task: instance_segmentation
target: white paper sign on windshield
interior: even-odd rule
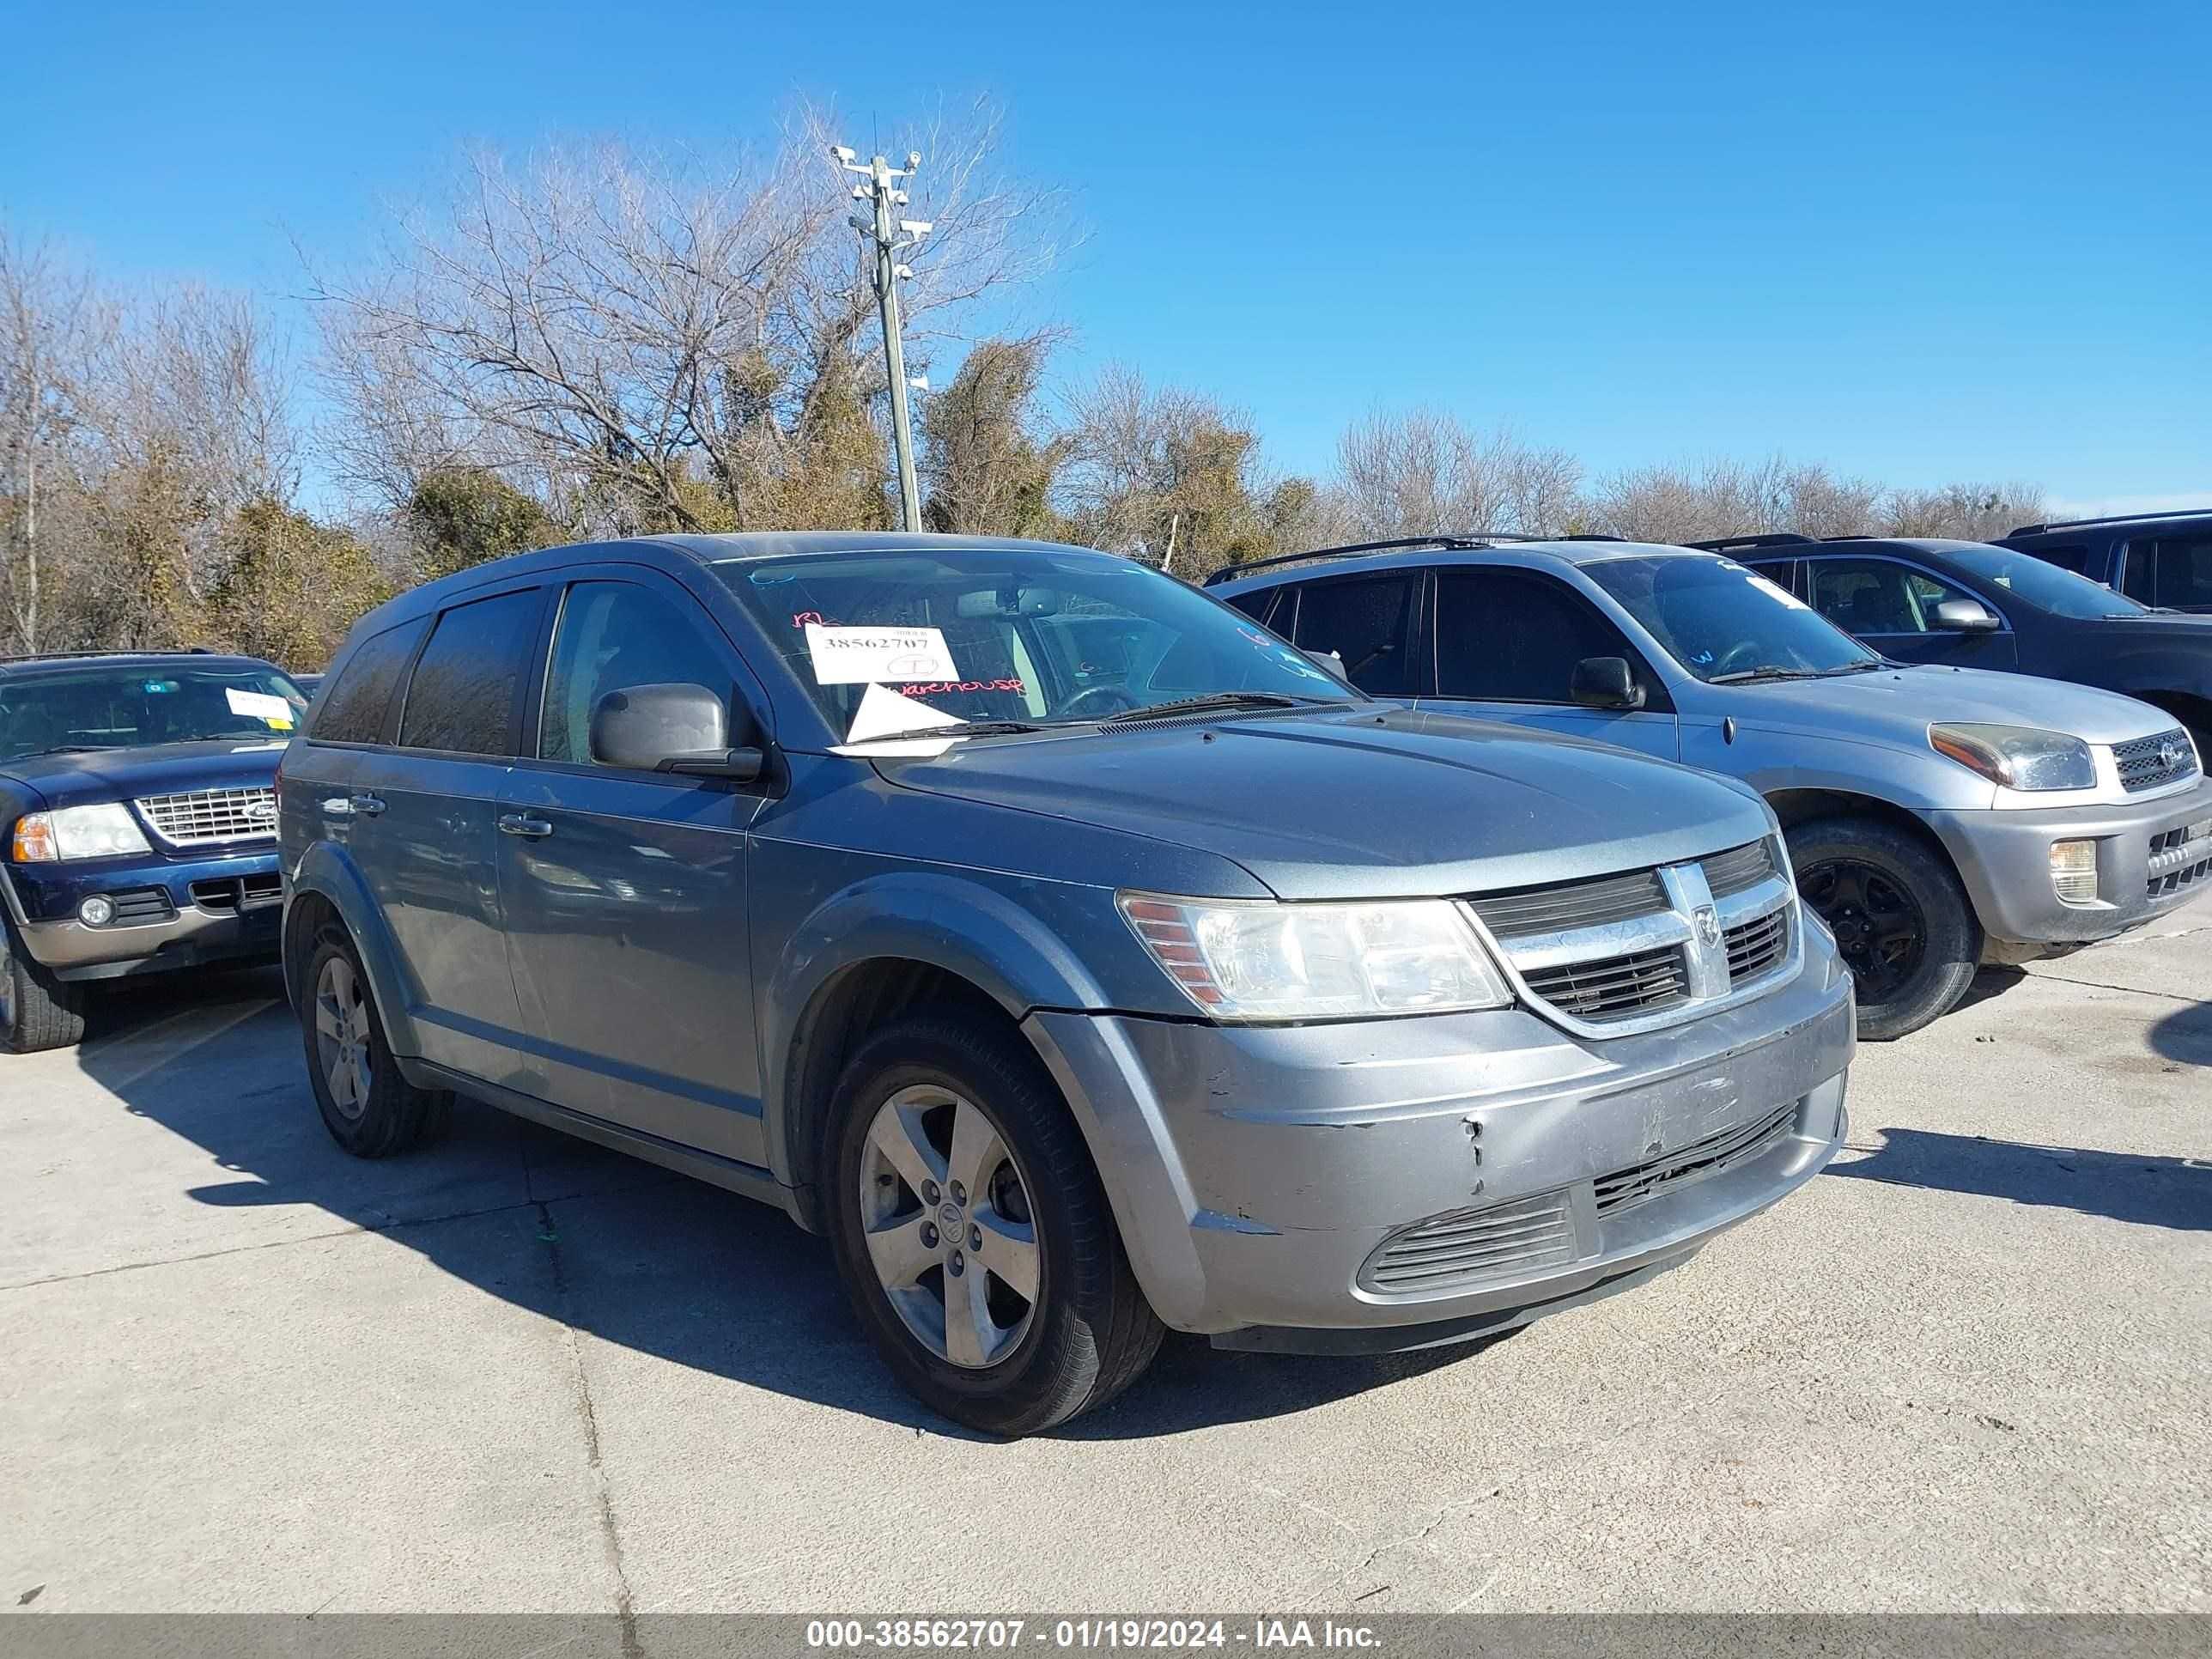
[[[291,704],[283,696],[242,690],[226,686],[225,694],[231,713],[245,717],[260,720],[271,726],[289,729],[295,722],[295,712]]]
[[[887,757],[933,757],[946,750],[963,722],[960,719],[902,696],[878,683],[867,684],[844,744],[836,746],[835,753]],[[945,736],[912,738],[896,742],[882,741],[888,737],[945,727]]]
[[[961,678],[939,629],[933,627],[872,627],[805,623],[808,650],[818,684],[957,681]]]

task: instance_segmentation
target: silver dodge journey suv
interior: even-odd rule
[[[799,535],[667,538],[554,549],[487,564],[396,599],[357,625],[279,774],[284,962],[321,1116],[347,1151],[375,1158],[422,1140],[455,1091],[769,1201],[830,1238],[859,1319],[900,1378],[944,1414],[994,1432],[1034,1432],[1109,1397],[1140,1373],[1168,1325],[1233,1347],[1344,1353],[1477,1340],[1644,1281],[1807,1182],[1839,1145],[1853,1034],[1852,984],[1826,930],[1800,907],[1775,816],[1747,787],[1599,745],[1374,701],[1212,596],[1121,557],[1052,544],[936,537]]]

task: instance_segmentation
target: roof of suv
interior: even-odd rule
[[[1714,555],[1677,545],[1595,538],[1524,540],[1500,538],[1494,543],[1470,545],[1443,538],[1432,544],[1369,554],[1337,554],[1325,549],[1307,555],[1286,556],[1279,567],[1242,577],[1236,566],[1230,567],[1208,586],[1219,591],[1336,574],[1457,564],[1590,565],[1624,558],[1662,556],[1702,558]]]
[[[2212,507],[2175,508],[2147,513],[2042,522],[2019,526],[2007,532],[2006,539],[2051,533],[2065,533],[2127,525],[2188,521],[2200,522],[2212,519]]]
[[[159,666],[185,663],[198,666],[234,667],[268,667],[273,665],[253,656],[196,650],[172,650],[165,651],[95,651],[52,653],[0,659],[0,679],[78,665]]]

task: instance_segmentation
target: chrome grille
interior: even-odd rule
[[[1652,1012],[1688,1000],[1689,989],[1682,949],[1672,946],[1593,961],[1564,964],[1528,973],[1524,976],[1532,992],[1569,1015],[1594,1023],[1621,1020]]]
[[[211,789],[142,799],[136,805],[147,823],[162,840],[173,847],[188,847],[245,840],[273,838],[276,829],[275,793],[270,787]]]
[[[1501,939],[1540,934],[1598,925],[1663,911],[1667,907],[1666,894],[1655,870],[1646,870],[1621,875],[1480,896],[1469,903],[1494,935]]]
[[[1785,908],[1725,930],[1723,938],[1731,984],[1741,983],[1760,977],[1779,965],[1786,955],[1789,939],[1789,913]]]
[[[1763,1154],[1787,1137],[1794,1124],[1797,1109],[1795,1102],[1756,1121],[1727,1129],[1649,1162],[1598,1178],[1595,1184],[1595,1210],[1602,1216],[1641,1204],[1682,1185],[1716,1174]]]
[[[2135,793],[2191,776],[2199,769],[2186,732],[2178,729],[2112,746],[2122,787],[2128,793]]]
[[[1711,856],[1702,861],[1705,876],[1712,896],[1717,898],[1747,890],[1777,873],[1772,848],[1768,842],[1762,840]]]
[[[1578,1253],[1576,1235],[1565,1194],[1554,1193],[1478,1209],[1463,1209],[1434,1216],[1391,1237],[1369,1258],[1358,1278],[1363,1287],[1379,1292],[1411,1293],[1441,1289],[1571,1262]]]

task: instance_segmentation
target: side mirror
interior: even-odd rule
[[[727,702],[702,684],[657,683],[606,693],[594,706],[588,731],[592,757],[598,763],[629,769],[752,781],[759,778],[766,761],[761,748],[729,746]]]
[[[1635,682],[1626,659],[1618,657],[1595,657],[1578,661],[1572,671],[1570,690],[1572,702],[1586,707],[1624,710],[1639,709],[1645,704],[1645,690]]]
[[[1980,633],[1996,631],[2000,626],[1999,620],[1977,599],[1959,599],[1939,602],[1933,613],[1933,625],[1937,630],[1964,633]]]

